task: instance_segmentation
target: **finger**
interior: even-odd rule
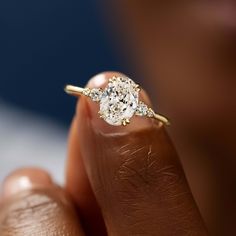
[[[73,205],[70,199],[64,191],[55,185],[53,183],[48,173],[42,170],[34,168],[30,168],[26,169],[21,169],[16,171],[7,177],[3,184],[0,208],[0,236],[11,236],[15,235],[20,236],[45,235],[49,236],[56,235],[61,236],[65,235],[72,236],[85,236],[82,230],[78,219],[73,208]]]
[[[90,185],[87,174],[84,167],[80,152],[78,132],[78,124],[76,116],[75,116],[72,122],[69,135],[68,150],[68,156],[66,172],[66,188],[73,198],[77,205],[83,227],[87,235],[106,235],[106,230],[104,222],[101,211]],[[107,77],[112,76],[115,72],[108,72],[105,74],[101,74],[96,76],[96,87],[104,86],[107,80]],[[88,84],[89,87],[93,86],[93,84]],[[146,101],[149,98],[145,97]],[[93,227],[90,226],[93,225]]]
[[[71,127],[69,136],[68,151],[68,156],[66,172],[66,188],[72,197],[75,202],[77,206],[80,217],[85,233],[90,236],[97,235],[101,236],[106,235],[106,231],[104,223],[101,212],[94,195],[91,188],[83,163],[80,153],[79,143],[78,138],[78,126],[76,118],[74,118]]]
[[[98,105],[83,96],[78,105],[76,117],[77,141],[79,148],[77,157],[81,156],[92,188],[103,214],[109,236],[110,235],[187,235],[191,234],[198,235],[206,235],[206,230],[203,222],[186,181],[185,177],[174,148],[163,126],[159,123],[147,118],[132,118],[131,124],[126,127],[117,127],[106,124],[103,120],[98,117]],[[92,87],[101,86],[101,78],[103,78],[102,86],[105,86],[110,75],[108,74],[100,74],[92,79],[88,85]],[[144,93],[141,94],[142,98],[147,104],[148,102]],[[75,184],[74,188],[80,187]]]

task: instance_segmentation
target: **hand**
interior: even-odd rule
[[[97,104],[82,96],[78,103],[76,113],[70,130],[68,159],[66,169],[66,184],[63,189],[53,183],[48,173],[39,169],[21,169],[8,176],[3,185],[3,193],[0,210],[0,236],[11,235],[75,235],[79,236],[86,235],[110,236],[143,235],[208,235],[202,219],[185,178],[184,173],[175,150],[163,125],[151,119],[139,118],[133,118],[131,124],[125,127],[119,127],[109,126],[97,116]],[[104,73],[96,76],[90,80],[88,87],[101,87],[106,83],[110,73]],[[146,93],[142,91],[141,95],[146,104],[151,105]]]

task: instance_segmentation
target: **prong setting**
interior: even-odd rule
[[[107,80],[110,82],[114,82],[115,81],[117,77],[115,76],[112,77]]]
[[[128,119],[123,119],[122,121],[122,125],[125,126],[129,124],[130,124],[130,120]]]
[[[138,92],[142,90],[141,89],[140,85],[136,84],[136,89]]]

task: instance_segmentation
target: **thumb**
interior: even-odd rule
[[[204,224],[185,178],[185,176],[174,148],[162,124],[147,118],[136,117],[131,119],[131,124],[125,127],[107,125],[98,115],[98,105],[83,96],[79,102],[75,119],[76,124],[75,129],[78,150],[77,154],[77,158],[82,157],[83,163],[93,192],[102,212],[106,226],[109,235],[189,235],[193,233],[196,235],[206,235],[206,230]],[[111,74],[105,73],[96,76],[90,81],[88,86],[95,87],[105,87]],[[148,104],[149,100],[144,92],[140,92],[143,101]],[[74,184],[74,188],[79,187]]]

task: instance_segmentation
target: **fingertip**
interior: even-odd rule
[[[113,76],[118,77],[129,77],[123,73],[115,71],[106,71],[101,73],[100,73],[94,76],[88,81],[87,86],[87,87],[92,88],[103,88],[107,85],[109,78],[112,78]],[[142,88],[140,92],[140,96],[142,101],[144,101],[147,105],[152,106],[151,100],[150,99],[146,91]]]
[[[93,128],[104,133],[125,133],[143,129],[149,127],[153,126],[154,120],[152,119],[147,119],[147,117],[133,116],[127,126],[123,126],[121,125],[117,126],[109,125],[103,118],[102,120],[99,111],[99,104],[94,102],[89,98],[85,97],[81,97],[77,105],[76,113],[76,117],[84,122],[89,121]],[[96,75],[91,78],[87,83],[87,87],[92,88],[100,88],[104,89],[108,83],[110,78],[115,77],[122,77],[129,78],[128,76],[122,73],[114,71],[106,71],[108,72],[103,72]],[[143,88],[139,93],[139,100],[145,103],[150,109],[152,106],[150,99],[148,95]]]
[[[124,74],[116,71],[104,71],[106,72],[102,72],[94,76],[88,81],[87,86],[87,87],[92,88],[99,88],[99,87],[103,88],[107,83],[110,77],[111,78],[113,76],[125,76]]]
[[[16,194],[25,190],[30,190],[30,189],[43,187],[45,188],[50,187],[53,185],[53,181],[49,173],[46,171],[42,169],[34,167],[30,167],[32,168],[24,168],[18,169],[14,171],[7,176],[3,182],[1,189],[1,198],[4,199]]]

